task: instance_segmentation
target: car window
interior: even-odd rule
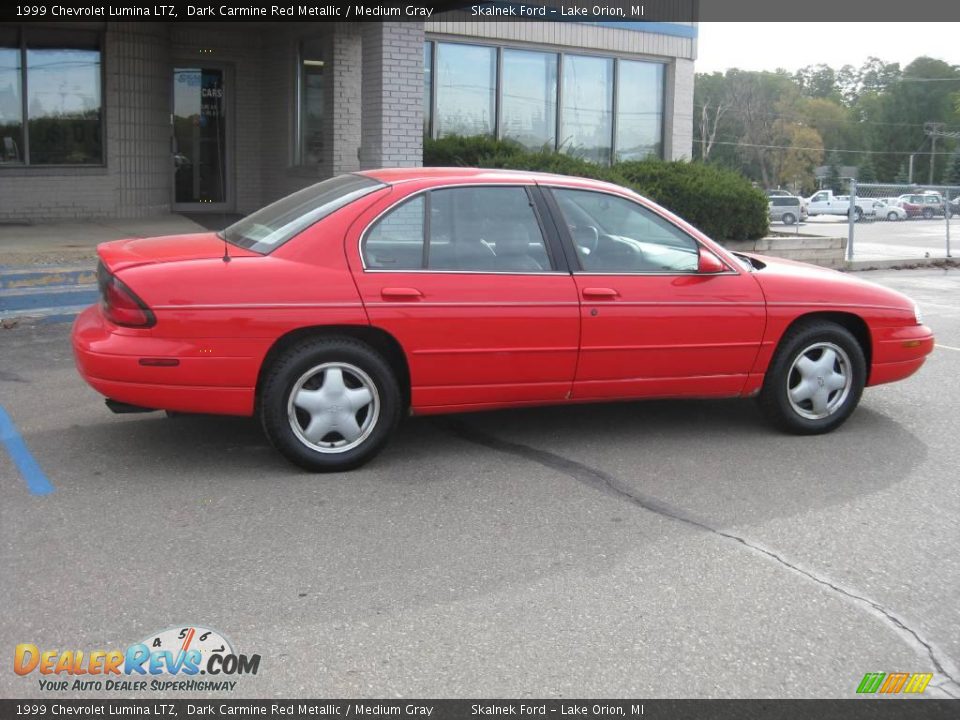
[[[812,202],[818,202],[826,200],[827,194],[822,192],[814,195],[811,199]]]
[[[372,269],[391,269],[400,270],[419,269],[423,268],[425,195],[418,195],[395,207],[375,221],[364,237],[362,252],[365,266]]]
[[[695,240],[679,228],[637,203],[622,197],[601,192],[556,188],[553,192],[573,239],[582,268],[586,271],[621,273],[668,272],[695,272],[698,265],[698,246]]]
[[[267,253],[271,252],[314,224],[347,205],[377,190],[386,187],[383,183],[361,175],[349,174],[328,179],[287,196],[259,210],[224,229],[219,235],[226,241],[258,252]]]
[[[366,268],[403,270],[420,269],[443,271],[534,273],[550,271],[554,268],[533,206],[525,188],[517,186],[488,186],[439,189],[420,194],[386,213],[366,232],[361,250]]]

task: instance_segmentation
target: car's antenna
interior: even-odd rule
[[[228,263],[231,261],[231,257],[229,256],[228,247],[228,243],[225,232],[221,231],[222,236],[224,244],[224,253],[222,259],[224,263]]]

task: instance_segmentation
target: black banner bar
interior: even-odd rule
[[[177,0],[163,4],[145,0],[40,0],[15,2],[0,6],[0,21],[86,22],[135,20],[172,22],[233,21],[345,21],[354,22],[456,20],[503,22],[549,21],[619,23],[631,29],[641,29],[644,23],[740,22],[763,21],[798,22],[850,22],[859,24],[850,32],[860,32],[872,22],[905,21],[904,32],[911,32],[914,22],[960,22],[960,3],[929,2],[913,5],[897,0],[808,0],[790,2],[763,0],[581,0],[443,0],[425,1],[421,0],[348,3],[283,0],[276,2],[184,2]]]
[[[645,718],[677,720],[800,720],[953,720],[960,715],[960,700],[885,699],[823,700],[444,700],[219,700],[213,699],[181,700],[0,700],[0,716],[3,720],[120,717],[185,718],[264,718],[278,720],[330,718],[345,719],[421,718],[428,720],[463,720],[472,718],[553,718],[568,720],[607,720],[611,718]]]

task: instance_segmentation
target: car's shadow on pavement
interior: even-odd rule
[[[826,436],[800,437],[778,433],[765,423],[754,403],[743,401],[653,401],[538,408],[406,419],[387,449],[370,464],[352,473],[323,476],[343,482],[353,477],[400,486],[420,486],[452,480],[460,457],[505,461],[519,483],[531,463],[576,480],[597,472],[626,488],[725,523],[751,522],[837,504],[897,484],[926,458],[926,446],[894,419],[862,405],[846,425]],[[213,472],[222,477],[316,478],[285,461],[268,443],[256,419],[191,415],[168,417],[159,413],[71,427],[69,443],[91,448],[102,447],[109,466],[134,468],[143,461],[162,462],[164,475],[200,479]]]

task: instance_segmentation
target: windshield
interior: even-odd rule
[[[229,242],[256,252],[267,253],[271,252],[307,228],[341,208],[370,193],[386,186],[380,182],[361,175],[348,174],[320,182],[283,198],[251,214],[223,230],[220,236]]]

